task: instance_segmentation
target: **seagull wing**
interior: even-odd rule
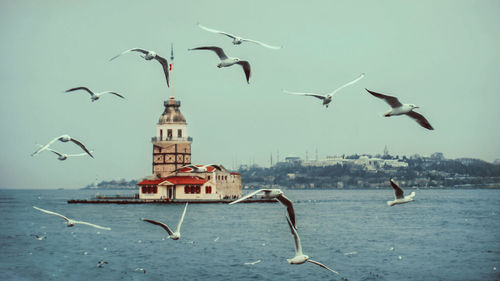
[[[90,223],[82,221],[73,221],[73,223],[77,224],[81,224],[90,226],[96,228],[106,230],[110,230],[112,229],[108,227],[104,227]]]
[[[302,255],[302,248],[300,238],[295,228],[288,217],[288,216],[285,215],[286,218],[289,226],[291,230],[293,237],[294,235],[295,249],[296,255]]]
[[[64,220],[69,221],[69,219],[63,215],[62,215],[58,213],[54,212],[39,208],[35,206],[33,206],[33,208],[45,213],[58,216],[64,219]]]
[[[189,49],[187,50],[210,50],[215,52],[221,60],[227,59],[227,57],[222,48],[214,46],[208,46],[206,47],[201,47]]]
[[[197,25],[201,28],[205,30],[210,32],[222,34],[227,36],[233,39],[237,38],[236,37],[235,35],[222,31],[217,30],[206,27],[198,23]]]
[[[50,148],[48,148],[46,149],[54,153],[59,156],[63,156],[63,154],[57,151]]]
[[[112,94],[124,99],[125,99],[125,97],[115,92],[111,91],[107,91],[99,93],[102,95],[103,94]]]
[[[85,153],[82,153],[78,154],[68,154],[65,156],[70,157],[75,157],[86,156],[89,154]],[[91,153],[94,151],[90,151]]]
[[[268,48],[277,50],[282,48],[282,46],[275,46],[269,45],[265,43],[255,40],[250,39],[242,38],[242,41],[252,42]]]
[[[336,274],[340,274],[337,271],[333,270],[322,264],[316,261],[309,259],[306,261],[314,264],[315,264],[332,272]]]
[[[416,112],[412,111],[411,111],[407,113],[408,116],[412,118],[416,121],[423,127],[430,130],[434,130],[434,129],[430,124],[426,118],[422,115]]]
[[[34,156],[38,154],[42,151],[45,150],[52,144],[58,140],[62,137],[64,136],[60,136],[58,137],[57,137],[51,140],[51,141],[46,144],[42,146],[43,145],[38,145],[41,147],[35,151],[35,152],[30,155],[33,156]]]
[[[180,219],[177,226],[176,231],[178,233],[180,233],[181,226],[183,222],[186,212],[188,205],[188,203],[186,203],[184,210]]]
[[[142,218],[142,220],[156,225],[160,226],[164,229],[166,230],[169,235],[173,235],[173,233],[167,225],[163,223],[156,221]]]
[[[374,96],[378,98],[384,99],[392,108],[396,108],[402,106],[402,105],[396,97],[386,95],[371,91],[365,88],[366,92],[367,91]]]
[[[140,52],[144,54],[147,54],[149,51],[143,49],[137,48],[134,48],[127,50],[111,58],[110,61],[111,61],[117,58],[122,55],[123,55],[132,51],[135,51]]]
[[[322,100],[326,99],[326,97],[322,95],[311,93],[305,93],[293,92],[285,90],[283,90],[285,93],[295,95],[310,96],[315,97]]]
[[[72,88],[65,91],[67,93],[78,90],[83,90],[88,92],[91,96],[95,96],[94,92],[93,92],[89,89],[86,87],[74,87],[76,88]]]
[[[296,227],[295,215],[294,211],[293,204],[287,197],[282,194],[280,194],[277,198],[281,203],[287,207],[287,209],[288,215],[294,227]]]
[[[336,89],[332,92],[329,94],[332,96],[336,93],[342,89],[355,83],[362,79],[365,75],[363,72],[360,76],[353,80],[343,85]]]
[[[230,205],[243,201],[259,193],[264,191],[264,189],[259,189],[259,190],[252,192],[228,204]]]
[[[393,179],[391,179],[390,182],[395,192],[395,198],[398,199],[402,199],[404,198],[404,194],[403,190],[399,187]]]
[[[87,154],[93,158],[94,158],[93,156],[85,146],[84,144],[77,140],[71,137],[70,140],[74,143],[81,147]]]
[[[154,58],[162,65],[165,75],[167,83],[168,88],[169,86],[169,65],[166,59],[158,55],[157,54]]]
[[[239,61],[236,63],[242,66],[246,77],[247,83],[249,83],[249,79],[251,74],[251,68],[249,62],[247,61],[241,60],[243,61]]]

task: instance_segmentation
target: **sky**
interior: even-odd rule
[[[391,155],[428,155],[441,151],[446,158],[472,157],[492,162],[500,157],[500,93],[500,1],[398,1],[289,1],[285,0],[225,1],[60,1],[0,1],[0,94],[2,98],[0,105],[0,188],[79,188],[97,180],[138,179],[151,175],[152,151],[151,137],[155,135],[156,124],[164,108],[162,102],[174,94],[188,123],[188,132],[192,139],[192,162],[196,164],[219,163],[230,169],[246,164],[269,166],[271,154],[274,162],[291,154],[310,159],[343,154],[382,153],[386,145]],[[30,157],[37,147],[62,134],[68,134],[84,142],[96,158],[82,157],[60,161],[49,151]],[[404,103],[415,103],[436,130],[428,131],[406,116],[382,117],[390,106],[365,92],[364,88],[398,97]],[[134,47],[150,49],[169,59],[172,42],[175,56],[171,88],[167,88],[161,67],[156,61],[146,61],[134,52],[109,61],[116,54]],[[218,57],[212,52],[186,50],[201,46],[220,46],[230,56],[248,60],[253,68],[249,85],[240,66],[217,69]],[[269,49],[250,43],[234,46],[229,38],[199,29],[197,22],[209,27],[284,47],[280,50]],[[316,98],[287,95],[283,90],[324,94],[358,77],[362,73],[367,74],[363,79],[337,93],[327,109]],[[126,100],[107,95],[93,103],[85,93],[65,94],[65,89],[84,85],[96,91],[114,90],[125,96]],[[57,142],[52,148],[67,153],[80,153],[78,146]]]

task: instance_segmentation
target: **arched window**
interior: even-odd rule
[[[187,194],[189,193],[189,188],[190,187],[186,186],[184,188],[184,193]]]

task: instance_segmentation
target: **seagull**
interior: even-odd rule
[[[285,215],[289,226],[294,237],[295,247],[295,257],[291,259],[287,259],[287,261],[291,264],[302,264],[306,262],[309,262],[315,264],[328,270],[334,273],[339,274],[339,273],[316,261],[310,259],[307,255],[303,254],[302,249],[300,238],[295,228],[288,217],[288,216]]]
[[[235,64],[238,64],[242,66],[245,73],[247,83],[249,83],[249,79],[251,74],[251,68],[249,62],[244,60],[240,60],[239,58],[227,57],[222,48],[214,46],[209,46],[207,47],[201,47],[189,49],[187,50],[210,50],[215,52],[218,56],[221,61],[217,66],[218,68],[231,66]]]
[[[102,268],[104,264],[108,264],[108,262],[104,261],[98,261],[97,267],[98,266],[100,268]]]
[[[233,39],[232,43],[235,45],[239,45],[244,41],[258,44],[264,47],[277,50],[282,48],[282,46],[275,46],[269,45],[259,41],[250,39],[243,38],[229,33],[209,28],[204,26],[199,23],[197,25],[201,28],[207,31],[220,34],[225,35]]]
[[[67,154],[61,153],[57,151],[50,148],[45,148],[48,150],[58,155],[58,160],[64,161],[65,160],[69,157],[76,157],[89,155],[87,153],[73,154]],[[38,145],[41,146],[43,145]],[[93,152],[92,150],[91,152]]]
[[[76,144],[82,148],[90,157],[94,158],[92,155],[82,142],[79,141],[66,134],[55,138],[45,145],[41,146],[38,150],[31,154],[31,156],[34,156],[38,154],[43,151],[48,149],[50,145],[57,141],[66,142],[70,141]]]
[[[261,260],[260,259],[252,262],[246,262],[243,264],[248,265],[254,265],[261,262]]]
[[[188,203],[186,203],[183,213],[175,231],[176,232],[172,232],[172,231],[166,224],[156,221],[142,218],[142,220],[153,224],[161,226],[162,228],[166,230],[169,235],[168,239],[169,238],[170,238],[174,240],[178,240],[181,236],[180,231],[181,226],[184,219],[185,214],[187,209]]]
[[[146,274],[146,269],[142,268],[136,268],[135,271],[143,271],[144,274]]]
[[[391,201],[387,201],[387,205],[392,206],[398,204],[403,204],[408,202],[413,201],[413,197],[415,196],[415,192],[411,192],[411,194],[407,196],[404,196],[404,192],[403,191],[396,183],[393,179],[390,179],[390,182],[395,192],[395,200]]]
[[[158,61],[162,66],[165,74],[167,85],[169,88],[169,65],[166,59],[158,55],[157,54],[156,52],[139,48],[134,48],[127,50],[118,55],[117,55],[110,59],[110,62],[120,56],[133,51],[142,53],[141,57],[148,61],[154,59]]]
[[[221,165],[213,164],[209,164],[207,165],[198,166],[196,165],[186,165],[179,168],[175,171],[179,171],[185,168],[188,168],[192,170],[191,172],[198,173],[203,173],[208,171],[207,168],[210,167],[211,167],[220,171],[222,171]]]
[[[31,234],[31,236],[33,236],[38,240],[43,240],[47,237],[45,236],[40,236],[35,234]]]
[[[430,124],[426,118],[420,114],[412,110],[420,107],[413,104],[401,104],[397,97],[382,94],[371,91],[365,88],[369,93],[378,98],[385,100],[393,109],[384,114],[385,117],[388,117],[396,115],[401,115],[405,114],[412,118],[417,122],[423,127],[429,130],[435,130]]]
[[[255,191],[244,196],[239,199],[234,201],[228,204],[231,205],[240,202],[249,198],[259,193],[264,192],[263,198],[270,199],[275,198],[280,201],[283,205],[287,207],[288,216],[289,216],[294,226],[295,227],[296,227],[295,216],[293,205],[291,201],[286,197],[280,189],[260,189],[256,191]]]
[[[68,218],[58,213],[50,211],[33,206],[33,208],[45,213],[58,216],[66,220],[67,224],[68,227],[72,227],[76,224],[81,224],[91,226],[100,229],[107,230],[111,230],[111,228],[105,227],[100,226],[86,222],[74,220]]]
[[[286,93],[290,94],[306,96],[310,96],[315,97],[322,100],[327,109],[329,104],[332,100],[333,95],[342,89],[357,82],[362,79],[365,75],[365,73],[362,73],[359,77],[352,81],[347,83],[336,89],[332,92],[325,95],[321,95],[312,93],[305,93],[291,92],[286,90],[282,90]]]
[[[80,90],[84,90],[88,92],[91,96],[91,101],[93,102],[99,99],[101,95],[106,94],[112,94],[117,96],[123,99],[125,99],[123,96],[115,92],[111,91],[107,91],[96,93],[95,93],[86,87],[74,87],[76,88],[72,88],[65,91],[67,93],[74,91]]]

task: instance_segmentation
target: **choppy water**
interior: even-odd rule
[[[175,228],[184,205],[108,205],[66,204],[67,199],[87,199],[92,192],[69,190],[0,190],[0,211],[2,215],[0,237],[0,280],[500,280],[500,190],[417,190],[415,201],[407,204],[388,207],[385,202],[392,199],[392,190],[358,190],[286,191],[287,196],[295,202],[298,231],[302,241],[304,253],[338,271],[341,275],[336,275],[312,264],[291,265],[285,260],[294,256],[293,240],[284,216],[284,208],[278,204],[193,204],[189,206],[181,232],[183,237],[177,241],[166,239],[166,233],[159,227],[140,221],[141,217],[160,220]],[[62,213],[68,217],[110,227],[111,231],[100,230],[81,225],[66,227],[61,219],[35,210],[32,205]],[[108,261],[101,269],[96,266],[99,260]],[[44,240],[36,240],[31,234],[46,236]],[[244,263],[258,260],[262,261],[251,266]],[[146,268],[146,275],[135,268]]]

